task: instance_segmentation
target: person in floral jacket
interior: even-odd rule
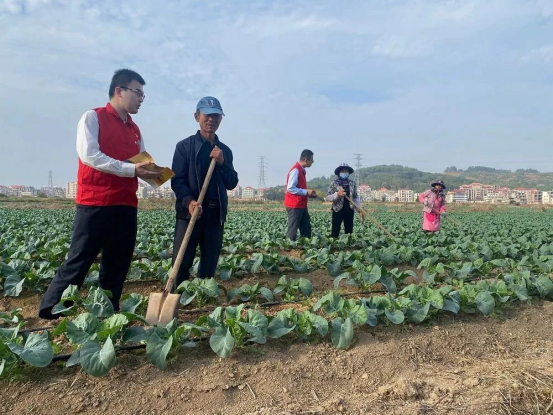
[[[447,188],[442,180],[437,180],[431,183],[431,189],[429,189],[419,195],[419,202],[423,204],[423,222],[422,226],[424,231],[431,232],[436,232],[440,230],[441,216],[445,216],[445,199],[444,190]]]
[[[351,234],[353,231],[354,211],[354,206],[345,199],[346,195],[352,199],[359,208],[360,206],[360,199],[358,193],[357,183],[349,178],[354,171],[348,164],[344,163],[335,169],[335,175],[338,177],[330,184],[325,201],[332,202],[332,225],[331,236],[336,239],[339,235],[342,223],[344,223],[345,234]],[[360,219],[364,222],[364,214],[360,211]]]

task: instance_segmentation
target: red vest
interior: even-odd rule
[[[290,208],[307,208],[307,202],[308,204],[307,196],[304,196],[292,194],[286,191],[284,201],[284,206]],[[291,172],[295,169],[299,171],[297,187],[301,189],[307,189],[307,184],[305,171],[299,163],[296,163],[290,170],[287,176],[286,183],[288,183],[289,177]]]
[[[77,204],[96,206],[110,206],[119,205],[137,207],[138,202],[136,193],[138,186],[138,177],[121,177],[99,171],[82,163],[79,158],[77,195],[76,200]],[[141,145],[140,146],[141,135],[138,127],[128,114],[127,123],[123,122],[113,107],[108,103],[106,107],[94,109],[98,117],[99,127],[99,134],[98,139],[100,151],[113,159],[124,161],[140,153]]]

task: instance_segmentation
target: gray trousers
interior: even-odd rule
[[[287,236],[290,240],[295,241],[297,237],[297,232],[299,228],[301,237],[311,238],[311,226],[309,213],[307,208],[288,208],[287,206],[286,210],[288,215],[288,219]]]

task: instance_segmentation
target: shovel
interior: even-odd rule
[[[349,196],[345,195],[344,196],[348,202],[354,206],[354,208],[360,212],[363,212],[366,217],[367,217],[374,223],[389,236],[394,239],[396,238],[383,226],[375,219],[365,211],[365,210],[358,206],[356,204]],[[340,186],[339,190],[344,190]]]
[[[145,319],[151,325],[165,326],[171,321],[178,316],[178,312],[181,295],[170,293],[173,289],[175,280],[180,267],[195,224],[200,212],[200,207],[204,198],[217,161],[213,157],[212,159],[199,196],[197,200],[197,205],[190,220],[176,259],[169,278],[162,293],[150,293],[148,306]]]

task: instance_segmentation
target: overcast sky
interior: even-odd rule
[[[113,71],[124,66],[138,71],[146,79],[146,101],[134,119],[142,130],[148,150],[159,165],[170,165],[176,143],[197,131],[193,115],[198,99],[208,94],[220,98],[225,114],[218,137],[232,148],[241,186],[258,186],[258,157],[266,156],[266,185],[284,184],[286,173],[305,147],[315,152],[315,162],[307,177],[327,176],[342,162],[354,163],[354,153],[363,153],[363,165],[400,164],[438,173],[448,166],[484,165],[501,169],[532,168],[551,172],[553,132],[553,0],[408,1],[392,0],[350,1],[216,1],[0,0],[0,184],[47,185],[48,171],[53,169],[54,185],[61,186],[76,179],[77,159],[75,144],[77,121],[87,109],[105,105]]]

